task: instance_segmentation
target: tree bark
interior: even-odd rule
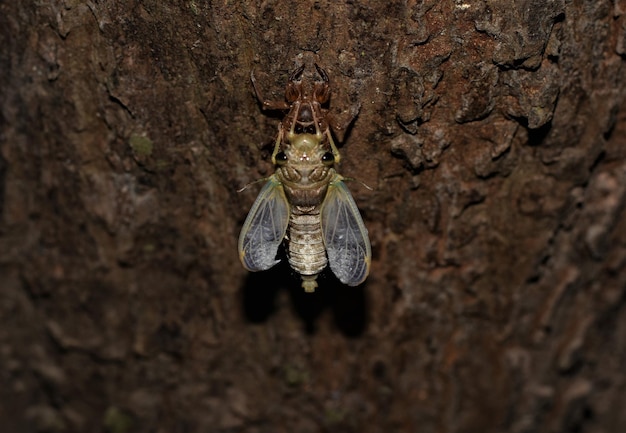
[[[1,2],[0,7],[0,217],[0,375],[0,426],[10,432],[512,432],[626,432],[626,307],[626,2],[545,0],[306,2],[98,1]],[[262,112],[249,79],[252,70],[266,98],[281,99],[290,71],[306,63],[305,78],[311,79],[316,62],[329,73],[332,89],[331,112],[341,119],[360,106],[359,114],[342,143],[340,173],[374,187],[371,192],[356,181],[349,184],[369,231],[373,253],[370,277],[362,287],[344,287],[327,271],[314,294],[306,294],[285,260],[268,272],[246,273],[238,259],[235,239],[260,187],[253,182],[273,173],[270,156],[280,117]]]

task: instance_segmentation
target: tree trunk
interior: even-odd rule
[[[309,2],[95,1],[50,0],[0,3],[0,152],[0,375],[0,424],[6,432],[558,432],[626,432],[626,112],[626,0],[544,0]],[[264,178],[273,173],[270,156],[281,116],[261,111],[250,81],[251,70],[265,98],[281,100],[290,71],[304,63],[310,80],[316,62],[328,72],[333,93],[330,108],[336,118],[345,119],[358,107],[360,112],[342,143],[340,174],[358,181],[348,183],[369,231],[373,255],[370,275],[364,286],[346,287],[325,270],[315,294],[305,293],[285,260],[269,271],[248,274],[237,259],[237,236]]]

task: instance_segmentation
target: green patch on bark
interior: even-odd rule
[[[150,156],[153,150],[153,142],[149,138],[136,134],[132,134],[129,140],[129,144],[135,154],[139,156]]]

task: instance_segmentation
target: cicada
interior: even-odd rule
[[[302,78],[304,65],[294,71],[289,78],[284,101],[267,101],[262,98],[252,73],[251,78],[256,94],[264,109],[288,111],[278,128],[278,133],[271,158],[276,170],[267,180],[252,207],[243,225],[238,242],[239,256],[244,267],[250,271],[266,270],[276,265],[278,248],[284,241],[290,266],[301,276],[303,290],[313,292],[317,286],[316,278],[328,264],[341,283],[352,286],[362,283],[370,271],[371,249],[367,231],[354,200],[335,166],[340,162],[340,155],[334,142],[330,128],[333,121],[325,105],[330,99],[329,79],[325,71],[316,64],[315,68],[321,79],[314,82],[312,88],[305,88]]]

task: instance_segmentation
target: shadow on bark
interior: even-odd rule
[[[242,307],[246,320],[253,323],[262,323],[268,321],[276,311],[276,300],[281,290],[288,290],[293,309],[302,323],[307,334],[312,335],[316,333],[318,320],[324,311],[328,309],[332,311],[334,323],[344,336],[353,338],[362,335],[367,327],[367,299],[365,291],[365,284],[357,287],[349,287],[344,285],[326,268],[318,277],[319,286],[314,293],[305,293],[301,286],[300,277],[291,270],[285,258],[279,264],[267,271],[249,274],[241,290],[242,296]]]

